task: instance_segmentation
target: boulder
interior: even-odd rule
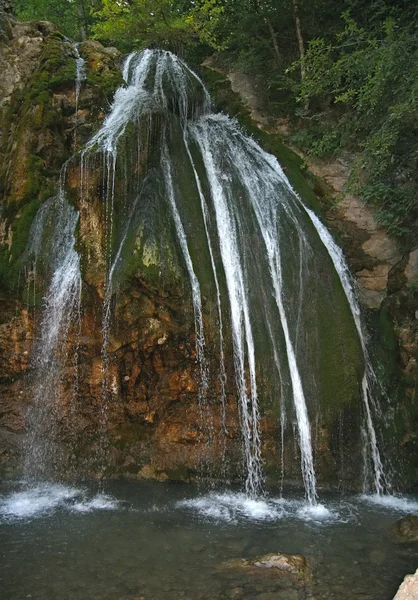
[[[394,598],[394,600],[418,600],[418,570],[414,573],[406,576],[397,593]]]
[[[418,516],[414,515],[409,515],[399,520],[395,523],[394,530],[395,535],[403,541],[412,542],[418,541]]]
[[[286,576],[293,576],[300,580],[306,582],[312,579],[312,569],[309,559],[301,555],[295,555],[279,553],[271,553],[248,559],[236,559],[225,564],[224,567],[231,569],[244,569],[247,573],[251,573],[255,575],[260,574],[264,571],[277,575]]]

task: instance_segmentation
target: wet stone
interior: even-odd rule
[[[297,575],[305,575],[308,570],[308,563],[306,558],[300,555],[288,555],[279,553],[277,554],[268,554],[246,562],[247,564],[261,569],[272,569]]]
[[[410,542],[418,542],[418,516],[414,515],[409,515],[395,522],[393,530],[394,533],[400,540]]]

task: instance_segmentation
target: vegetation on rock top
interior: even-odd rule
[[[194,64],[215,50],[220,62],[232,69],[241,70],[251,76],[268,114],[290,117],[293,122],[293,142],[315,156],[337,155],[348,150],[354,155],[349,186],[375,207],[378,220],[408,248],[414,244],[418,221],[417,117],[418,9],[413,0],[335,0],[195,0],[78,0],[74,2],[35,0],[15,0],[18,17],[48,19],[56,23],[66,35],[82,39],[91,34],[104,43],[117,45],[123,52],[146,47],[163,47],[183,55]]]

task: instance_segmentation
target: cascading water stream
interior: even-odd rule
[[[65,348],[70,327],[79,320],[82,284],[80,270],[80,259],[74,247],[75,242],[74,233],[79,214],[68,204],[64,190],[66,174],[66,164],[61,173],[59,190],[52,207],[55,219],[55,226],[51,243],[50,252],[53,258],[51,279],[48,290],[43,300],[43,312],[40,333],[34,351],[33,366],[35,379],[33,404],[28,414],[28,435],[25,444],[25,456],[24,471],[25,479],[35,481],[57,475],[61,466],[59,458],[60,454],[56,426],[59,418],[61,385],[61,371],[67,356]]]
[[[201,150],[216,210],[221,250],[229,288],[238,372],[241,376],[241,401],[244,429],[252,440],[248,445],[247,468],[249,473],[254,469],[256,483],[259,475],[261,461],[258,407],[257,403],[254,347],[252,338],[248,302],[245,291],[244,274],[237,244],[238,235],[235,227],[238,220],[234,214],[238,208],[232,198],[228,184],[224,184],[221,174],[226,162],[230,165],[231,171],[237,174],[245,190],[258,223],[260,233],[264,241],[274,294],[284,335],[293,391],[293,399],[296,413],[301,454],[302,471],[307,499],[310,504],[316,504],[316,485],[310,426],[302,383],[283,301],[282,271],[280,249],[280,221],[282,212],[297,225],[297,221],[284,195],[279,202],[277,196],[284,180],[280,167],[271,156],[265,154],[253,141],[246,139],[230,119],[219,115],[210,115],[203,118],[190,128]],[[248,401],[244,395],[242,382],[245,377],[243,349],[241,338],[242,319],[245,323],[251,378],[253,411],[251,416],[246,412]],[[301,248],[306,242],[302,229],[298,226]],[[257,484],[250,483],[246,491],[257,491]]]
[[[86,79],[86,65],[85,61],[81,56],[78,48],[80,43],[74,43],[73,47],[76,58],[76,68],[75,91],[75,114],[77,119],[80,92],[83,83]]]
[[[246,290],[247,286],[238,246],[236,224],[231,213],[227,195],[228,191],[223,188],[218,167],[215,162],[207,132],[198,132],[191,128],[192,133],[200,146],[210,186],[212,199],[214,205],[222,260],[227,283],[230,305],[236,379],[240,403],[240,410],[244,442],[244,456],[247,475],[246,484],[246,490],[250,495],[255,495],[261,491],[262,481],[260,438],[255,367],[255,352]],[[248,362],[250,373],[250,397],[248,397],[246,388],[245,348],[247,350]]]
[[[208,362],[210,337],[204,326],[210,294],[217,317],[219,350],[218,387],[221,412],[221,435],[226,433],[226,408],[231,378],[227,379],[228,357],[231,353],[242,440],[246,492],[252,499],[263,493],[264,477],[262,446],[262,401],[277,402],[273,395],[280,396],[281,488],[284,480],[285,432],[294,422],[306,499],[310,507],[318,505],[311,424],[320,412],[314,400],[315,375],[307,375],[306,340],[306,310],[309,276],[318,245],[328,264],[330,256],[343,287],[357,330],[366,367],[362,385],[369,443],[374,470],[376,491],[382,494],[386,483],[373,423],[371,391],[374,379],[361,324],[359,308],[342,254],[316,216],[300,203],[276,159],[262,150],[255,141],[245,136],[233,120],[210,112],[210,96],[199,78],[179,59],[167,51],[149,50],[129,55],[122,70],[126,86],[117,89],[109,115],[80,153],[80,206],[86,206],[90,199],[89,170],[101,162],[102,178],[97,184],[103,218],[102,250],[104,263],[102,318],[102,393],[101,422],[104,439],[109,396],[111,390],[109,354],[112,306],[129,241],[135,234],[142,203],[146,203],[149,149],[157,130],[159,143],[154,151],[150,178],[157,186],[171,221],[182,266],[190,285],[196,341],[196,358],[200,370],[198,398],[204,425],[213,432],[209,405],[212,363]],[[36,395],[46,395],[49,377],[59,378],[58,340],[66,340],[72,316],[79,308],[81,285],[79,258],[74,249],[74,230],[79,214],[66,203],[64,188],[65,168],[57,198],[63,212],[61,240],[45,305],[38,362],[40,374],[49,371]],[[198,219],[209,271],[205,279],[199,253],[203,245],[194,248],[194,219]],[[77,108],[84,66],[77,57],[76,102]],[[180,169],[186,162],[189,180],[186,194],[182,186]],[[263,368],[274,385],[263,391]],[[31,439],[42,437],[42,432],[36,424]],[[121,181],[132,168],[132,182]],[[271,370],[263,366],[267,355]],[[50,407],[47,402],[38,414]],[[103,452],[103,470],[107,459]],[[39,249],[32,252],[36,260]]]
[[[376,431],[374,426],[371,405],[371,400],[372,390],[376,383],[377,379],[372,366],[366,343],[366,339],[361,320],[361,311],[354,290],[354,284],[347,264],[342,251],[337,245],[329,232],[316,215],[308,208],[304,207],[317,231],[331,258],[339,277],[350,307],[358,334],[363,352],[365,365],[365,370],[362,382],[362,395],[366,416],[365,421],[367,430],[367,434],[374,471],[374,485],[376,493],[380,496],[384,493],[388,486],[388,480],[385,474],[381,458],[377,440]]]
[[[208,384],[208,376],[205,355],[205,340],[202,309],[201,293],[199,281],[194,270],[193,263],[189,252],[186,234],[177,208],[173,183],[172,167],[167,145],[163,142],[162,157],[162,163],[167,194],[169,201],[180,247],[184,258],[192,289],[192,299],[195,319],[196,341],[197,358],[201,369],[201,377],[200,402],[204,401],[207,392]]]
[[[226,420],[226,387],[227,377],[225,364],[224,345],[224,331],[222,311],[220,286],[214,257],[214,253],[209,231],[208,219],[209,219],[207,203],[203,192],[202,187],[190,149],[186,127],[184,133],[184,141],[188,157],[192,166],[195,179],[201,204],[201,208],[203,217],[206,237],[210,256],[210,260],[213,274],[216,291],[216,296],[219,326],[219,345],[220,361],[219,376],[221,396],[221,410],[222,428],[227,435]]]

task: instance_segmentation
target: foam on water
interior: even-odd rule
[[[340,516],[338,512],[334,512],[329,509],[323,504],[319,504],[315,505],[305,504],[298,509],[296,514],[303,520],[312,521],[334,521],[339,520]]]
[[[177,507],[191,509],[202,516],[224,521],[233,522],[239,519],[260,520],[276,520],[283,517],[285,513],[284,509],[280,506],[270,502],[265,499],[259,499],[251,498],[243,493],[229,494],[231,493],[211,493],[205,496],[181,501],[177,503]]]
[[[113,510],[119,507],[119,502],[111,497],[107,495],[103,494],[98,494],[98,495],[90,499],[77,502],[70,507],[72,511],[76,512],[80,512],[84,513],[89,512],[96,510]]]
[[[205,518],[232,523],[245,520],[250,521],[276,521],[289,518],[294,518],[317,523],[346,522],[352,519],[352,511],[346,509],[347,514],[342,515],[340,510],[328,508],[322,504],[312,505],[305,501],[266,497],[262,498],[252,498],[243,493],[217,493],[213,492],[197,498],[183,500],[175,504],[177,508],[190,510]]]
[[[418,514],[418,501],[414,499],[408,498],[403,496],[385,495],[374,494],[372,495],[363,494],[359,498],[367,503],[380,506],[395,511],[409,513],[414,513]]]
[[[0,497],[0,521],[21,520],[40,517],[51,513],[58,509],[68,510],[74,512],[89,512],[95,510],[109,510],[117,508],[119,503],[108,495],[99,494],[90,498],[85,490],[72,487],[68,487],[60,484],[52,484],[46,483],[30,487],[14,492],[9,495]]]
[[[0,500],[0,513],[1,517],[21,518],[23,519],[38,516],[58,507],[60,505],[71,500],[79,494],[79,490],[67,487],[57,484],[47,484],[35,486],[11,494],[10,496],[4,497]]]

